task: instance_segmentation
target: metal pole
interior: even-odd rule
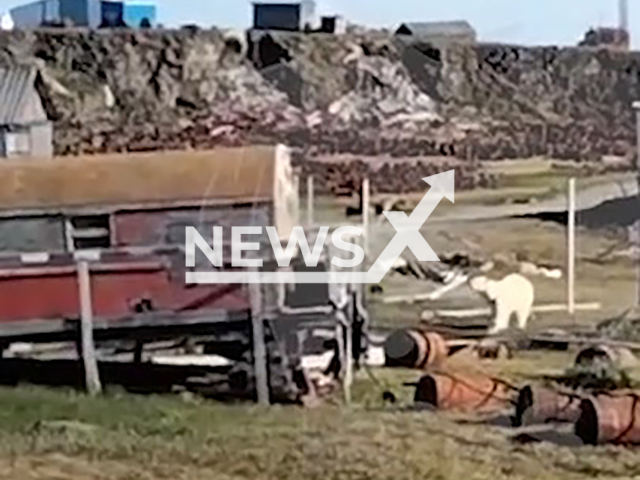
[[[575,315],[575,229],[576,189],[575,190],[576,182],[575,178],[570,178],[568,184],[568,249],[567,284],[567,308],[570,315]]]
[[[77,265],[77,278],[78,278],[81,319],[82,355],[85,373],[86,388],[91,395],[99,394],[102,390],[95,352],[95,348],[93,334],[93,317],[90,278],[89,264],[87,260],[78,260]]]
[[[255,281],[257,274],[257,270],[253,269],[250,272],[254,280],[248,284],[250,294],[251,314],[253,346],[254,368],[258,404],[265,406],[270,405],[269,394],[267,364],[267,358],[265,342],[264,325],[263,309],[261,285]]]
[[[314,219],[314,179],[312,175],[307,176],[307,225],[309,226],[313,225]]]
[[[640,204],[640,101],[635,101],[632,105],[636,113],[636,128],[637,136],[636,140],[637,144],[636,163],[636,174],[638,190],[636,196],[636,205]],[[634,229],[634,241],[636,249],[636,252],[640,252],[640,218],[635,222]],[[637,271],[636,306],[640,307],[640,259],[638,260]]]

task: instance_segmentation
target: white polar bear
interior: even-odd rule
[[[499,281],[491,280],[483,276],[473,278],[470,283],[472,289],[483,294],[494,303],[495,309],[495,315],[493,324],[489,331],[490,335],[509,328],[511,316],[515,313],[518,323],[519,328],[523,330],[526,328],[528,320],[531,314],[534,300],[534,288],[531,282],[520,274],[511,274]]]

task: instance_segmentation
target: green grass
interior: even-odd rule
[[[507,479],[577,479],[586,477],[629,477],[638,473],[640,456],[631,450],[587,447],[576,449],[549,444],[519,445],[508,440],[508,432],[501,428],[456,421],[453,417],[426,412],[411,412],[383,406],[378,397],[382,389],[392,387],[403,403],[409,400],[410,391],[399,386],[402,381],[416,379],[420,373],[380,371],[375,381],[361,372],[354,386],[356,404],[350,408],[330,404],[310,411],[291,406],[262,409],[248,405],[227,406],[202,400],[186,401],[176,397],[139,397],[123,394],[92,398],[74,392],[34,388],[0,389],[0,475],[4,478],[93,478],[112,479],[155,478],[288,479]]]

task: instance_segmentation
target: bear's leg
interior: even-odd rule
[[[524,304],[516,307],[516,314],[518,322],[518,325],[521,330],[526,330],[528,320],[531,314],[532,306],[530,302],[528,302]]]
[[[508,329],[511,316],[513,309],[502,301],[498,299],[495,303],[495,317],[494,322],[492,327],[489,331],[489,334],[492,335],[500,331]]]

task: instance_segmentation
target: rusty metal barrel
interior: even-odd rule
[[[606,443],[623,444],[640,444],[640,392],[628,392],[617,394],[605,395],[584,399],[580,404],[581,414],[575,425],[575,433],[584,443],[593,445]]]
[[[532,425],[553,422],[564,422],[573,423],[577,421],[580,416],[581,397],[574,394],[559,392],[553,389],[540,386],[532,386],[528,385],[520,389],[516,403],[516,412],[513,421],[514,426]]]
[[[384,345],[385,361],[385,365],[389,367],[402,367],[416,369],[421,369],[439,364],[448,356],[448,348],[444,339],[437,333],[423,331],[412,329],[397,330],[387,338]]]
[[[469,375],[439,373],[423,376],[417,384],[414,399],[415,403],[424,403],[429,404],[439,409],[466,412],[494,412],[502,410],[510,405],[512,398],[511,389],[503,383],[481,374]]]
[[[633,368],[638,366],[638,360],[635,356],[629,349],[618,347],[613,347],[605,345],[592,345],[581,350],[576,357],[575,362],[575,366],[590,366],[594,365],[609,366],[621,369]]]

